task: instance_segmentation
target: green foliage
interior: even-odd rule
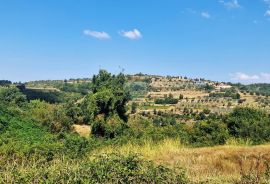
[[[93,159],[84,159],[68,160],[64,158],[61,160],[57,160],[57,165],[53,162],[41,162],[37,165],[34,161],[29,161],[24,164],[24,168],[20,167],[14,167],[15,163],[9,167],[3,167],[0,165],[1,174],[0,172],[0,183],[77,183],[88,183],[92,184],[99,183],[106,183],[110,184],[115,183],[126,183],[135,184],[140,183],[145,184],[149,183],[164,184],[185,184],[189,182],[186,176],[186,172],[181,168],[170,168],[160,165],[156,166],[151,162],[143,160],[139,156],[132,154],[127,155],[111,154],[107,155],[96,155]],[[25,172],[26,169],[29,172]]]
[[[8,124],[7,120],[3,117],[0,117],[0,133],[6,130],[8,125]]]
[[[124,86],[126,81],[125,77],[122,73],[116,76],[109,73],[103,70],[102,69],[96,77],[94,74],[92,81],[92,88],[93,92],[85,97],[83,104],[83,110],[85,115],[88,122],[94,122],[98,115],[103,115],[106,121],[108,117],[116,115],[120,117],[122,120],[127,121],[126,109],[126,105],[130,98],[129,92],[125,90]]]
[[[96,121],[92,124],[92,134],[97,137],[103,137],[108,139],[112,139],[118,136],[119,136],[123,135],[126,129],[128,128],[126,124],[122,120],[117,117],[111,117],[110,119],[106,121],[102,120]]]
[[[64,143],[64,150],[67,156],[69,156],[72,158],[81,157],[85,155],[91,148],[90,145],[91,147],[90,141],[83,137],[81,137],[73,135],[68,134],[64,134],[64,137],[62,138]]]
[[[37,89],[25,89],[21,91],[25,94],[28,100],[38,100],[45,101],[51,103],[58,103],[63,102],[63,94],[61,92],[57,91],[49,91]]]
[[[170,94],[169,97],[165,97],[164,99],[159,98],[161,99],[157,99],[155,100],[155,104],[177,104],[178,103],[178,99],[173,98],[172,94],[171,96]]]
[[[43,101],[35,100],[34,100],[29,103],[27,107],[29,116],[33,118],[35,121],[40,123],[50,128],[52,132],[57,132],[69,130],[72,123],[71,119],[67,114],[66,109],[61,105],[59,105],[49,104]]]
[[[125,87],[126,89],[126,90],[130,91],[130,93],[133,99],[134,98],[141,96],[146,95],[149,90],[149,84],[146,82],[138,81],[134,81],[136,82],[128,82]]]
[[[223,91],[221,92],[214,92],[209,94],[209,97],[224,98],[240,99],[241,96],[240,95],[237,91],[236,88],[231,88],[229,89],[223,89]]]
[[[179,100],[183,100],[184,99],[184,95],[182,94],[179,95]]]
[[[13,86],[9,86],[11,87],[0,87],[0,102],[6,105],[6,106],[13,105],[21,107],[26,103],[26,99],[25,95],[22,94],[19,90],[19,89]]]
[[[156,118],[152,121],[141,118],[134,120],[133,120],[128,124],[129,128],[124,132],[126,133],[122,136],[125,137],[129,137],[127,138],[129,141],[133,141],[139,143],[143,142],[147,140],[155,142],[161,141],[169,138],[181,140],[184,144],[188,142],[188,133],[186,129],[185,128],[185,124],[180,123],[176,123],[174,118],[168,118],[162,117],[164,118]],[[166,126],[160,126],[160,123],[162,123]]]
[[[209,85],[207,82],[207,84],[202,87],[202,88],[208,92],[210,92],[214,90],[216,88],[212,85]]]
[[[173,117],[157,117],[159,118],[154,118],[153,123],[155,126],[165,126],[172,125],[176,125],[176,119]]]
[[[47,155],[54,153],[55,154],[61,147],[61,143],[57,141],[56,136],[52,135],[46,128],[29,120],[17,115],[17,116],[11,115],[7,113],[4,113],[5,121],[5,131],[2,131],[0,135],[0,154],[4,157],[8,156],[12,156],[12,158],[28,157],[47,158]]]
[[[245,91],[250,93],[252,95],[256,94],[257,95],[269,96],[270,94],[270,84],[256,84],[244,85],[237,83],[239,84],[232,84],[237,87],[242,91]]]
[[[0,80],[0,86],[5,86],[6,87],[11,85],[13,83],[11,81],[7,80]]]
[[[101,91],[94,94],[89,94],[89,95],[85,97],[84,104],[83,103],[84,108],[82,109],[85,109],[84,112],[90,122],[92,121],[93,122],[97,116],[97,115],[102,114],[107,118],[111,115],[118,112],[116,112],[117,108],[117,104],[121,102],[117,102],[118,99],[113,95],[112,90],[108,89],[107,90]]]
[[[67,103],[64,107],[66,110],[66,114],[70,119],[71,117],[71,121],[75,124],[82,124],[84,123],[83,116],[83,112],[81,108],[80,109],[79,105],[73,103],[75,102],[69,102],[71,103]]]
[[[90,84],[85,82],[86,83],[69,83],[65,82],[62,86],[59,87],[60,90],[65,92],[74,93],[79,93],[83,95],[87,95],[91,90],[91,86]]]
[[[203,122],[199,122],[194,125],[191,135],[191,143],[196,145],[203,146],[201,145],[207,146],[220,145],[225,144],[227,139],[228,139],[229,135],[226,125],[226,124],[216,121],[201,121]]]
[[[235,108],[232,113],[225,116],[215,113],[211,113],[210,109],[205,109],[201,112],[185,106],[184,115],[158,111],[141,116],[135,113],[137,104],[131,103],[131,115],[128,122],[126,111],[126,105],[130,99],[130,93],[137,94],[145,93],[148,89],[148,84],[140,81],[126,85],[126,78],[123,74],[113,75],[101,69],[99,74],[93,77],[92,83],[71,80],[51,82],[55,87],[64,91],[55,96],[53,92],[48,91],[44,93],[30,91],[22,84],[15,86],[6,82],[2,82],[4,87],[0,87],[0,183],[188,183],[185,173],[181,168],[178,170],[156,165],[142,159],[136,155],[120,155],[116,154],[93,156],[91,151],[103,148],[108,145],[120,145],[128,143],[136,143],[140,145],[146,141],[155,143],[167,139],[175,139],[184,144],[191,146],[204,146],[223,145],[228,139],[243,140],[251,140],[254,144],[270,141],[270,122],[269,115],[262,111],[250,108]],[[84,138],[72,132],[72,123],[81,124],[87,123],[91,124],[91,134],[90,138]],[[177,100],[171,94],[161,99],[156,99],[155,103],[164,104],[175,104],[184,97],[181,94]],[[223,90],[218,96],[239,99],[240,97],[236,88]],[[258,97],[256,102],[268,105],[266,98]],[[44,101],[37,100],[27,101],[26,97],[20,90],[26,94],[29,99],[43,99]],[[182,119],[198,121],[187,123],[181,123]],[[46,81],[41,85],[45,85],[51,81]],[[147,76],[147,80],[152,78]]]
[[[93,161],[93,166],[91,169],[89,178],[91,178],[93,183],[114,183],[118,180],[118,183],[180,183],[186,183],[187,181],[185,173],[181,168],[178,174],[175,170],[162,166],[155,166],[152,162],[148,162],[143,160],[136,155],[131,155],[123,156],[115,154],[110,155],[103,155],[99,157]]]
[[[135,114],[137,110],[137,105],[138,107],[137,103],[133,102],[131,105],[131,114]]]
[[[205,112],[201,112],[196,116],[196,120],[205,120],[206,118]]]
[[[229,131],[231,135],[238,138],[251,139],[254,143],[259,143],[270,140],[270,120],[268,115],[264,112],[263,111],[250,108],[237,108],[226,118],[226,122],[228,126]]]

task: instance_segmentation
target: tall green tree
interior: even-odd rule
[[[115,115],[119,116],[122,120],[127,121],[126,109],[126,105],[130,98],[130,93],[126,90],[125,86],[126,82],[126,78],[124,74],[121,73],[117,75],[113,75],[104,70],[100,70],[98,75],[94,75],[92,79],[92,93],[86,96],[83,105],[83,110],[86,116],[88,121],[94,121],[98,115],[104,115],[105,120]]]

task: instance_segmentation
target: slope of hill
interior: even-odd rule
[[[114,183],[118,181],[122,183],[257,183],[269,183],[269,151],[270,133],[269,96],[262,94],[257,94],[243,90],[239,85],[216,82],[203,79],[189,79],[185,77],[138,75],[113,75],[102,69],[98,75],[94,75],[92,80],[40,81],[31,82],[24,84],[14,84],[4,81],[0,87],[0,183],[65,183]]]

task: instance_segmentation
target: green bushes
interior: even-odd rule
[[[27,108],[28,116],[33,118],[36,122],[38,122],[47,127],[49,127],[52,132],[58,132],[63,131],[70,130],[71,125],[72,123],[71,119],[67,114],[67,112],[63,105],[50,104],[46,103],[47,102],[36,100],[34,100],[29,103],[28,102]]]
[[[88,183],[92,184],[99,183],[126,183],[135,184],[140,183],[145,184],[149,183],[160,184],[184,184],[188,183],[185,172],[182,168],[175,168],[171,169],[161,165],[156,166],[152,162],[146,161],[135,155],[127,155],[125,156],[117,154],[104,155],[96,155],[93,159],[75,159],[77,160],[58,159],[54,162],[41,162],[38,164],[34,164],[34,162],[30,161],[24,164],[24,167],[20,166],[14,167],[16,163],[10,163],[4,167],[0,165],[0,183],[77,183]],[[27,172],[24,172],[26,168]]]
[[[232,88],[228,89],[223,89],[223,91],[218,93],[219,92],[214,92],[209,94],[209,97],[214,97],[221,98],[223,97],[235,99],[240,99],[241,96],[240,95],[235,88]]]
[[[236,108],[225,120],[226,124],[227,124],[230,135],[231,135],[237,138],[250,139],[254,142],[257,143],[261,143],[270,140],[270,120],[268,115],[264,112],[263,111],[250,108]]]
[[[157,117],[159,118],[154,118],[153,123],[155,126],[165,126],[172,125],[176,125],[176,123],[177,123],[175,118],[171,117]]]
[[[134,81],[136,82],[128,82],[125,87],[125,88],[129,90],[132,97],[133,98],[135,98],[139,96],[146,95],[149,89],[149,87],[148,83],[139,81],[138,82]]]
[[[163,166],[156,166],[151,162],[145,161],[136,155],[129,155],[125,156],[114,154],[109,155],[102,155],[98,157],[92,162],[92,166],[89,173],[92,181],[89,183],[180,183],[187,183],[187,180],[185,176],[185,172],[181,168],[177,171]]]
[[[0,80],[0,86],[6,86],[6,87],[11,85],[13,83],[11,81],[7,80]]]
[[[65,134],[62,140],[63,140],[64,144],[64,151],[66,154],[66,156],[68,156],[72,158],[75,158],[84,156],[91,148],[91,146],[90,141],[83,137],[81,137],[73,135]]]
[[[222,119],[210,119],[210,118],[206,121],[197,122],[193,127],[190,132],[191,139],[190,143],[196,145],[210,146],[215,145],[220,145],[224,144],[229,137],[246,140],[249,140],[255,144],[266,142],[270,140],[270,120],[268,115],[263,111],[250,108],[237,108],[233,110],[234,111]]]
[[[221,145],[225,144],[229,136],[228,130],[226,124],[216,121],[201,121],[203,122],[196,123],[193,128],[190,142],[195,145],[202,146],[206,146]]]
[[[103,120],[95,121],[92,125],[92,134],[96,137],[103,137],[107,139],[112,139],[116,137],[122,136],[128,127],[126,123],[125,123],[118,118],[117,117],[115,118],[111,118],[106,122]]]
[[[26,96],[21,93],[18,88],[14,87],[15,86],[11,86],[9,87],[0,87],[0,102],[2,103],[6,106],[17,106],[22,107],[26,102]]]
[[[4,117],[0,117],[0,133],[4,131],[4,129],[5,131],[8,125],[8,122],[7,121]]]
[[[169,97],[165,97],[164,99],[159,98],[161,99],[157,99],[155,100],[155,104],[177,104],[178,103],[178,99],[173,98],[172,94],[171,96],[170,94]]]
[[[45,101],[49,103],[58,103],[63,102],[63,93],[58,91],[49,91],[38,89],[21,89],[22,93],[26,95],[26,96],[29,101],[32,100],[38,100]]]
[[[147,141],[158,142],[169,138],[170,139],[176,139],[180,141],[180,140],[184,143],[188,143],[188,132],[187,132],[185,124],[180,123],[176,123],[174,118],[167,118],[169,119],[163,118],[157,118],[156,120],[152,121],[141,118],[140,119],[132,120],[128,123],[129,128],[125,130],[124,135],[125,138],[129,141],[131,141],[139,144],[145,141]],[[160,125],[161,121],[162,123],[166,122],[166,125],[162,126]],[[121,137],[118,138],[121,139]]]

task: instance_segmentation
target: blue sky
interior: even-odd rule
[[[179,75],[193,77],[202,77],[214,80],[240,82],[246,83],[255,82],[270,82],[270,0],[138,0],[134,1],[120,0],[15,0],[0,0],[0,79],[9,79],[13,81],[24,81],[46,79],[60,79],[84,77],[89,77],[101,68],[114,73],[120,72],[124,68],[126,73],[136,73],[141,72],[150,74],[173,75]]]

